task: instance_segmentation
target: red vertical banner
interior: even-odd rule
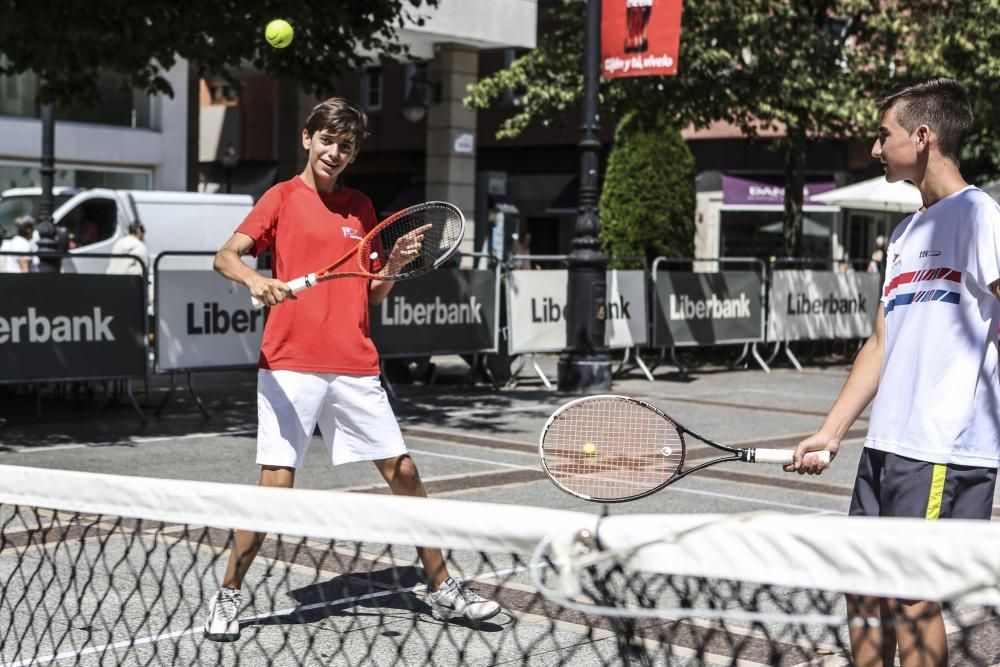
[[[602,0],[602,75],[607,78],[642,76],[676,75],[680,41],[682,0]]]

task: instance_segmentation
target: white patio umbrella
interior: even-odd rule
[[[811,197],[812,200],[849,209],[855,209],[873,211],[887,211],[909,213],[918,210],[922,204],[920,191],[910,183],[902,181],[890,184],[882,176],[829,191]]]

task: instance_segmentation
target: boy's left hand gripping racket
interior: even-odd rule
[[[378,280],[397,281],[412,278],[441,266],[456,252],[464,236],[465,220],[461,210],[451,203],[435,201],[412,206],[396,213],[374,227],[357,246],[338,260],[319,271],[286,282],[294,293],[330,279],[344,277],[361,277]],[[335,270],[353,257],[357,261],[339,272]],[[252,296],[253,308],[260,309],[266,305]]]
[[[599,395],[574,400],[561,406],[550,416],[541,433],[539,447],[543,468],[552,481],[562,490],[584,500],[608,503],[635,500],[652,494],[688,475],[709,466],[730,461],[749,463],[789,464],[793,462],[793,449],[742,448],[719,444],[684,427],[655,407],[638,399],[613,395]],[[686,452],[685,433],[730,455],[702,462],[682,471]],[[830,460],[828,450],[808,453],[828,465]]]

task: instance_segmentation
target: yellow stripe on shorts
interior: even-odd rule
[[[933,474],[925,517],[927,519],[938,519],[940,515],[947,469],[947,465],[935,464]]]

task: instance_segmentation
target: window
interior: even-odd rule
[[[365,69],[361,79],[361,101],[365,111],[370,112],[380,110],[382,105],[383,89],[383,73],[381,67],[373,67]]]
[[[108,73],[100,75],[97,85],[100,99],[95,105],[86,107],[58,106],[56,110],[57,121],[75,121],[138,128],[153,128],[153,97],[142,90],[136,90],[126,86],[123,76]],[[12,76],[0,76],[0,115],[17,117],[40,118],[40,112],[36,100],[38,89],[38,77],[32,71]]]
[[[15,235],[14,222],[17,218],[26,215],[30,215],[37,221],[39,217],[39,196],[19,196],[0,199],[0,239],[10,238]],[[68,200],[70,196],[54,196],[53,208],[56,209]]]
[[[114,235],[117,223],[117,208],[114,201],[105,199],[92,199],[83,202],[71,211],[60,220],[59,224],[68,231],[71,243],[71,247],[88,245],[109,239]]]

